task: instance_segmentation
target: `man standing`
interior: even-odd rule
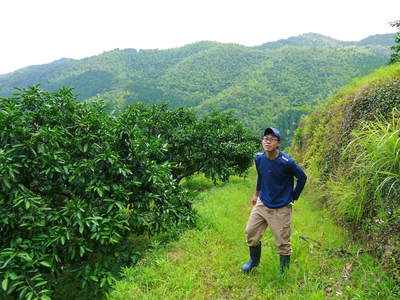
[[[298,199],[304,187],[307,177],[305,173],[291,157],[279,150],[281,136],[279,132],[275,127],[265,129],[262,145],[265,151],[255,154],[255,162],[258,175],[256,192],[252,199],[253,208],[246,226],[246,238],[250,251],[250,261],[242,266],[242,271],[247,272],[259,265],[261,254],[261,244],[260,240],[268,225],[274,237],[276,250],[280,255],[281,274],[283,275],[289,267],[290,259],[292,252],[290,240],[292,207],[293,201]],[[294,189],[294,178],[298,179]]]

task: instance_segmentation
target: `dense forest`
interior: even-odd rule
[[[267,124],[281,128],[286,137],[290,136],[295,128],[301,115],[310,110],[323,99],[348,83],[352,78],[366,74],[387,63],[390,52],[390,47],[394,42],[394,34],[375,35],[357,42],[343,42],[322,35],[310,33],[253,47],[204,41],[169,50],[152,50],[118,49],[81,60],[61,59],[50,64],[29,67],[12,73],[0,76],[0,96],[6,97],[10,96],[15,87],[24,87],[40,83],[43,90],[55,91],[62,87],[73,87],[80,100],[104,99],[111,104],[112,111],[119,113],[126,105],[138,102],[149,104],[168,103],[172,109],[180,106],[191,107],[200,115],[215,109],[219,111],[233,111],[248,127],[257,132]]]

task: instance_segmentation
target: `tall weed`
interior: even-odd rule
[[[369,215],[373,215],[385,208],[386,213],[390,213],[399,205],[400,193],[400,112],[394,108],[392,112],[392,117],[390,121],[385,121],[382,117],[373,122],[364,122],[359,130],[355,130],[351,133],[354,138],[350,144],[345,149],[343,156],[348,159],[352,157],[352,163],[350,167],[350,181],[354,184],[359,196],[354,198],[361,202],[374,202],[370,207]],[[352,203],[356,206],[360,203]],[[368,196],[368,199],[361,199]]]
[[[331,211],[336,215],[348,221],[353,221],[360,222],[368,210],[368,203],[369,197],[366,189],[368,181],[366,177],[361,177],[354,181],[349,182],[343,177],[339,177],[338,180],[329,180],[327,186],[331,196],[328,201],[328,205]]]
[[[360,128],[352,131],[352,141],[345,147],[341,156],[342,162],[341,174],[336,174],[336,178],[330,180],[327,185],[329,191],[333,197],[328,201],[332,211],[344,219],[356,224],[365,223],[375,218],[391,219],[399,208],[400,198],[400,126],[399,111],[394,108],[390,122],[381,117],[374,122],[362,122]]]

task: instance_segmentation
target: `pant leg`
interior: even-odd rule
[[[256,204],[253,208],[252,210],[246,226],[246,241],[248,246],[256,246],[258,245],[263,233],[265,232],[267,225],[267,223],[263,215],[262,211],[263,207],[265,207],[262,202],[258,199]]]
[[[275,240],[275,245],[277,252],[281,255],[292,255],[292,249],[290,240],[291,230],[292,208],[287,206],[276,209],[271,209],[267,208],[267,212],[266,216],[267,222],[270,227]]]

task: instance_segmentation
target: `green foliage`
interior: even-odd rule
[[[112,149],[112,139],[107,128],[111,123],[107,116],[101,111],[101,107],[91,108],[86,105],[76,105],[74,97],[69,89],[62,89],[54,94],[43,92],[34,87],[16,94],[14,98],[2,99],[1,106],[1,165],[1,217],[0,230],[2,236],[0,258],[2,268],[0,272],[2,280],[10,283],[2,285],[5,292],[25,298],[37,298],[50,295],[51,283],[63,269],[78,263],[86,264],[89,269],[89,256],[94,252],[106,254],[117,245],[129,230],[128,216],[122,209],[128,205],[128,198],[123,192],[131,193],[129,185],[123,182],[131,172],[126,166],[117,166],[119,162]],[[90,273],[89,282],[107,280],[107,274],[100,271],[96,274]]]
[[[335,191],[338,199],[340,213],[350,218],[350,220],[360,223],[379,215],[383,215],[392,216],[399,207],[400,191],[400,123],[399,112],[394,110],[392,115],[392,119],[388,122],[385,118],[372,122],[363,122],[360,129],[353,131],[351,135],[353,139],[343,152],[342,157],[351,163],[347,172],[346,181],[339,184],[333,182],[331,190]],[[345,204],[345,209],[341,208]]]
[[[64,79],[60,81],[59,86],[74,87],[74,89],[80,93],[79,98],[82,99],[86,99],[94,95],[103,93],[109,90],[112,86],[115,80],[114,76],[111,72],[99,70],[92,70],[84,72],[78,75],[73,75]]]
[[[304,118],[301,128],[301,134],[296,136],[293,142],[292,147],[294,154],[297,152],[299,159],[304,159],[304,163],[308,166],[315,162],[320,172],[320,176],[325,180],[329,179],[331,173],[335,173],[338,166],[340,153],[351,140],[350,135],[353,129],[358,129],[360,125],[360,120],[369,121],[374,121],[377,115],[381,115],[388,120],[391,116],[393,107],[398,107],[400,102],[400,66],[394,65],[389,67],[383,68],[368,76],[355,81],[353,85],[344,89],[332,97],[327,104],[322,105],[311,114]]]
[[[236,79],[241,77],[241,73],[250,67],[262,62],[266,57],[263,52],[254,50],[238,45],[223,44],[211,48],[191,56],[183,60],[174,67],[169,69],[163,77],[163,87],[169,91],[172,91],[186,100],[190,106],[195,106],[207,99],[217,94],[230,86],[232,86]]]
[[[338,88],[345,85],[353,78],[364,74],[385,63],[385,58],[380,59],[368,52],[357,51],[353,49],[340,49],[301,47],[284,47],[272,51],[264,50],[265,59],[242,72],[241,76],[236,78],[235,83],[217,94],[204,101],[194,109],[200,113],[206,113],[212,108],[222,111],[233,111],[247,126],[256,132],[261,132],[267,125],[279,128],[284,136],[284,146],[288,145],[293,132],[297,127],[301,116],[306,114],[314,107]]]
[[[391,24],[392,28],[393,27],[398,31],[396,36],[395,38],[395,42],[396,44],[391,47],[392,51],[390,58],[390,63],[400,62],[400,20],[398,20],[393,22]]]
[[[399,237],[400,229],[398,221],[400,192],[400,163],[399,113],[400,101],[400,64],[393,64],[357,81],[351,86],[332,97],[328,103],[303,119],[300,130],[293,140],[291,152],[319,178],[315,180],[326,193],[327,203],[333,213],[354,230],[359,236],[367,238],[377,254],[391,270],[398,281],[400,272],[397,266],[400,259],[399,253],[393,250],[399,247],[400,243]]]
[[[177,184],[179,180],[196,172],[202,172],[214,180],[227,180],[230,175],[244,173],[251,164],[256,145],[254,136],[244,129],[238,121],[228,114],[214,113],[199,120],[187,109],[168,110],[165,105],[149,107],[143,104],[130,106],[117,118],[106,113],[107,108],[101,103],[77,103],[70,89],[62,89],[54,93],[43,92],[36,86],[15,93],[14,97],[0,99],[0,128],[1,136],[0,159],[0,231],[2,238],[0,242],[0,279],[4,293],[24,298],[39,299],[49,297],[64,273],[80,282],[81,288],[90,288],[94,295],[114,280],[110,258],[130,250],[124,249],[129,234],[152,234],[164,231],[178,224],[192,224],[194,215],[191,206],[192,201],[189,192]]]
[[[147,143],[159,143],[159,150],[150,154],[151,158],[160,163],[167,161],[171,163],[173,177],[177,182],[196,173],[203,173],[214,181],[218,180],[227,181],[231,175],[244,173],[251,166],[253,154],[257,151],[259,143],[257,137],[247,130],[232,114],[213,112],[201,118],[197,118],[191,110],[186,108],[178,108],[167,113],[167,105],[155,105],[150,107],[140,103],[129,106],[119,118],[126,128],[140,129],[140,134],[146,137]],[[126,137],[132,136],[131,132],[125,132]],[[129,138],[125,138],[124,143],[130,143]]]
[[[398,281],[400,281],[400,269],[398,265],[400,258],[400,252],[392,251],[400,246],[399,234],[400,230],[399,217],[400,211],[400,115],[398,110],[393,110],[391,121],[384,118],[379,119],[373,122],[363,122],[360,129],[354,130],[351,135],[353,139],[341,156],[346,160],[351,160],[346,175],[346,179],[339,177],[339,181],[331,181],[328,189],[337,200],[330,199],[329,204],[334,207],[334,211],[351,223],[368,229],[370,242],[374,240],[374,246],[378,255],[383,256],[386,262],[390,264],[391,272]]]

